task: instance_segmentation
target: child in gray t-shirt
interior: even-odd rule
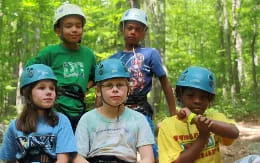
[[[76,136],[78,151],[79,155],[91,162],[102,161],[109,162],[113,161],[130,162],[137,162],[137,151],[141,154],[141,161],[149,162],[154,162],[154,158],[152,148],[152,144],[155,143],[153,135],[145,116],[138,112],[124,106],[124,103],[127,97],[129,90],[129,85],[128,81],[130,76],[127,70],[119,59],[107,59],[97,65],[95,73],[95,81],[97,84],[96,95],[101,97],[102,101],[102,106],[85,113],[80,120],[76,130]]]

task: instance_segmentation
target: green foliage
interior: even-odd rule
[[[238,31],[241,35],[242,43],[242,76],[239,82],[241,86],[240,92],[233,96],[231,87],[233,83],[229,84],[230,79],[228,65],[234,68],[236,63],[236,57],[235,44],[232,33],[230,34],[231,64],[225,57],[226,49],[222,44],[226,45],[227,40],[223,40],[224,35],[222,30],[223,26],[219,20],[223,19],[223,15],[219,14],[223,11],[218,4],[222,1],[202,0],[185,1],[181,0],[165,0],[167,1],[149,2],[149,6],[141,6],[147,1],[140,1],[141,7],[148,12],[151,32],[146,36],[152,46],[159,48],[165,48],[164,63],[168,71],[168,75],[173,88],[180,73],[189,66],[194,65],[207,67],[216,74],[218,87],[216,104],[214,108],[223,112],[230,116],[239,118],[245,115],[256,114],[260,112],[259,96],[260,88],[255,86],[253,82],[254,77],[256,77],[256,81],[260,81],[260,66],[256,64],[259,63],[259,38],[260,6],[259,1],[253,0],[242,1],[240,8],[235,11],[238,15]],[[1,57],[0,64],[0,103],[0,112],[2,117],[9,117],[6,115],[16,115],[16,109],[10,106],[15,106],[15,90],[19,76],[19,64],[24,63],[30,58],[38,53],[40,49],[50,44],[55,44],[61,42],[53,30],[53,15],[56,8],[66,0],[51,1],[49,0],[5,0],[0,2],[0,52]],[[106,58],[123,47],[123,41],[119,31],[118,25],[122,14],[129,6],[129,2],[122,0],[71,0],[70,2],[80,5],[87,16],[87,22],[84,28],[84,36],[81,44],[88,46],[95,52],[98,62]],[[154,29],[155,24],[153,18],[160,14],[155,12],[158,7],[165,12],[165,21],[166,25],[160,27],[161,29]],[[227,16],[230,29],[230,33],[234,28],[232,6],[232,1],[227,1]],[[161,119],[167,116],[166,107],[164,103],[164,99],[158,105],[159,111],[156,115],[156,119]],[[87,107],[92,109],[95,98],[94,89],[91,89],[86,96]],[[256,74],[253,74],[252,64],[255,63]],[[257,36],[253,45],[254,35]],[[251,58],[253,53],[256,58]],[[162,34],[166,43],[163,41]],[[166,30],[164,34],[162,29]],[[160,37],[160,41],[156,40]]]

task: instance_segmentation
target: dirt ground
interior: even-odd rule
[[[256,154],[260,155],[260,118],[245,118],[247,119],[241,122],[238,122],[237,127],[239,128],[240,134],[239,138],[230,146],[226,147],[221,147],[222,153],[222,157],[223,163],[233,163],[234,161],[239,159],[250,154]]]

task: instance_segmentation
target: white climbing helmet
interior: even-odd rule
[[[126,21],[130,20],[139,22],[143,24],[147,27],[148,25],[147,19],[148,20],[146,13],[142,10],[137,8],[130,8],[132,9],[128,9],[123,15],[120,22],[121,23],[125,21]]]
[[[66,2],[64,3],[55,11],[53,25],[54,23],[54,27],[58,22],[59,20],[65,16],[72,15],[77,15],[82,16],[83,20],[83,25],[85,24],[86,20],[86,18],[83,12],[80,7],[74,4],[70,4],[69,2]]]

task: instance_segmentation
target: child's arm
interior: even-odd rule
[[[167,76],[164,76],[159,78],[161,85],[162,88],[164,92],[168,106],[169,111],[171,116],[176,114],[176,110],[175,99],[172,89],[172,87],[171,87],[169,82]]]
[[[207,118],[200,115],[198,115],[197,117],[196,115],[196,120],[194,121],[198,130],[199,130],[199,135],[197,138],[187,150],[183,151],[174,163],[193,163],[199,156],[204,147],[208,142],[208,140],[210,135],[210,131],[208,128],[208,124],[211,122]]]
[[[84,157],[79,154],[77,154],[73,160],[73,163],[89,163]]]
[[[203,123],[206,125],[209,130],[215,134],[220,136],[223,137],[231,139],[236,139],[239,135],[239,131],[235,125],[233,124],[228,123],[215,120],[209,119],[206,117],[203,118]],[[178,118],[181,120],[187,120],[189,116],[191,113],[189,109],[187,108],[182,108],[177,114]],[[198,118],[199,117],[203,117],[200,115],[196,115],[198,116],[194,117],[193,122],[197,122]]]
[[[189,148],[181,153],[179,156],[173,163],[193,163],[199,156],[204,147],[208,142],[209,135],[199,135],[197,138]]]
[[[152,145],[144,145],[146,146],[142,146],[138,148],[139,154],[140,152],[140,156],[141,160],[137,163],[154,163],[154,159]]]
[[[56,163],[67,163],[69,160],[69,154],[67,153],[61,153],[57,154],[57,159]]]
[[[215,134],[220,136],[223,137],[231,139],[235,139],[238,138],[239,134],[239,130],[238,129],[234,124],[230,124],[228,123],[215,120],[211,120],[211,122],[208,127],[209,127],[209,130]]]

